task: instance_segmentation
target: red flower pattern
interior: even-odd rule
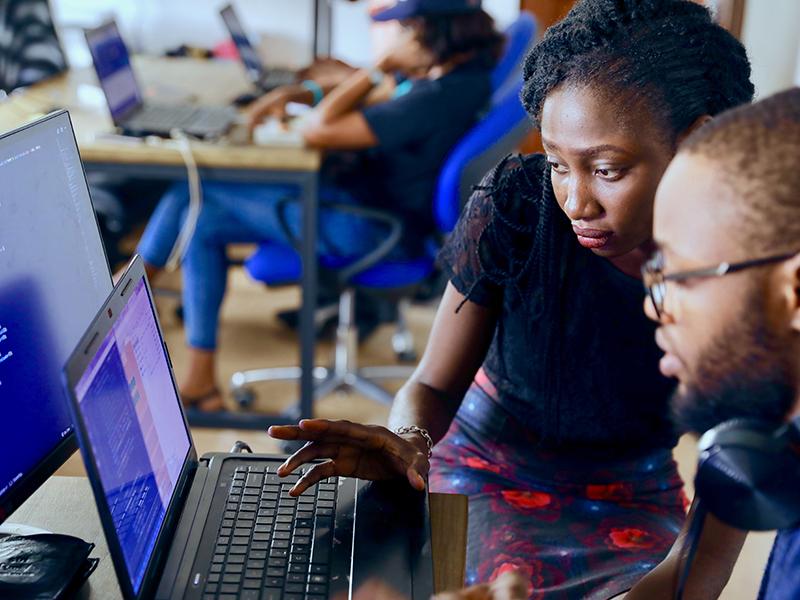
[[[532,509],[541,508],[549,505],[553,498],[548,494],[543,492],[533,491],[505,490],[501,492],[504,499],[507,503],[522,509]]]
[[[500,465],[493,464],[483,459],[476,457],[467,457],[463,459],[463,463],[470,468],[487,471],[498,474],[502,471]]]
[[[619,502],[630,501],[633,497],[633,486],[628,483],[617,482],[608,484],[591,484],[586,486],[586,494],[589,499],[594,500],[611,500]]]
[[[647,531],[637,528],[625,528],[623,529],[615,528],[610,531],[609,537],[614,547],[625,549],[649,549],[654,547],[656,543],[656,539]]]

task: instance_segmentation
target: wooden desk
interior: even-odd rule
[[[8,519],[8,523],[18,523],[42,528],[53,532],[70,534],[95,543],[96,547],[92,555],[100,559],[97,569],[89,580],[90,599],[113,600],[121,597],[113,567],[88,481],[82,477],[56,477],[51,478]],[[465,563],[467,511],[467,500],[464,496],[433,494],[431,498],[431,512],[435,582],[436,592],[461,588],[463,584]]]
[[[268,147],[222,140],[216,142],[192,142],[192,150],[203,180],[295,184],[304,202],[301,257],[303,265],[300,334],[301,362],[300,404],[280,417],[240,412],[221,414],[214,425],[229,428],[264,429],[270,425],[291,423],[313,416],[313,377],[315,334],[313,321],[317,292],[317,258],[316,254],[318,175],[321,159],[320,152],[299,146]],[[93,68],[71,71],[15,94],[0,105],[0,131],[12,129],[57,108],[67,108],[72,118],[83,163],[87,171],[149,178],[186,179],[186,172],[180,152],[173,141],[154,139],[151,143],[108,140],[113,125]],[[157,98],[163,101],[226,105],[238,94],[251,88],[239,62],[173,58],[135,57],[134,68],[147,99]]]

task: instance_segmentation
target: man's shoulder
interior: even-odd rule
[[[779,531],[776,537],[762,584],[759,600],[788,600],[800,597],[800,527],[795,529]]]

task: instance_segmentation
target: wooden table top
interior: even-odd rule
[[[122,598],[120,592],[88,479],[84,477],[69,477],[53,476],[16,511],[8,519],[9,523],[22,524],[52,531],[76,536],[95,543],[96,547],[91,556],[101,559],[97,569],[90,579],[89,597],[93,599],[112,600]],[[431,494],[431,517],[435,586],[436,592],[463,587],[466,549],[467,497],[445,494]]]
[[[183,161],[175,143],[169,140],[154,140],[149,143],[108,139],[114,129],[107,106],[92,68],[75,69],[11,95],[8,100],[0,104],[0,131],[9,130],[58,108],[67,108],[72,118],[82,158],[86,163],[101,163],[182,166]],[[232,61],[145,57],[134,57],[134,70],[147,99],[168,103],[192,103],[200,105],[227,105],[236,95],[252,89],[240,64]],[[199,167],[224,169],[303,171],[317,171],[320,163],[320,152],[295,144],[284,144],[273,146],[257,146],[246,141],[244,125],[235,126],[227,139],[211,142],[192,142],[192,150]]]

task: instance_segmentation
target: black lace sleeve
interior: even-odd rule
[[[505,158],[482,179],[466,205],[456,226],[439,255],[439,263],[448,275],[455,288],[469,300],[484,306],[497,306],[506,287],[514,285],[533,259],[534,247],[533,240],[536,230],[542,190],[543,159],[537,156],[527,157],[511,155]]]

